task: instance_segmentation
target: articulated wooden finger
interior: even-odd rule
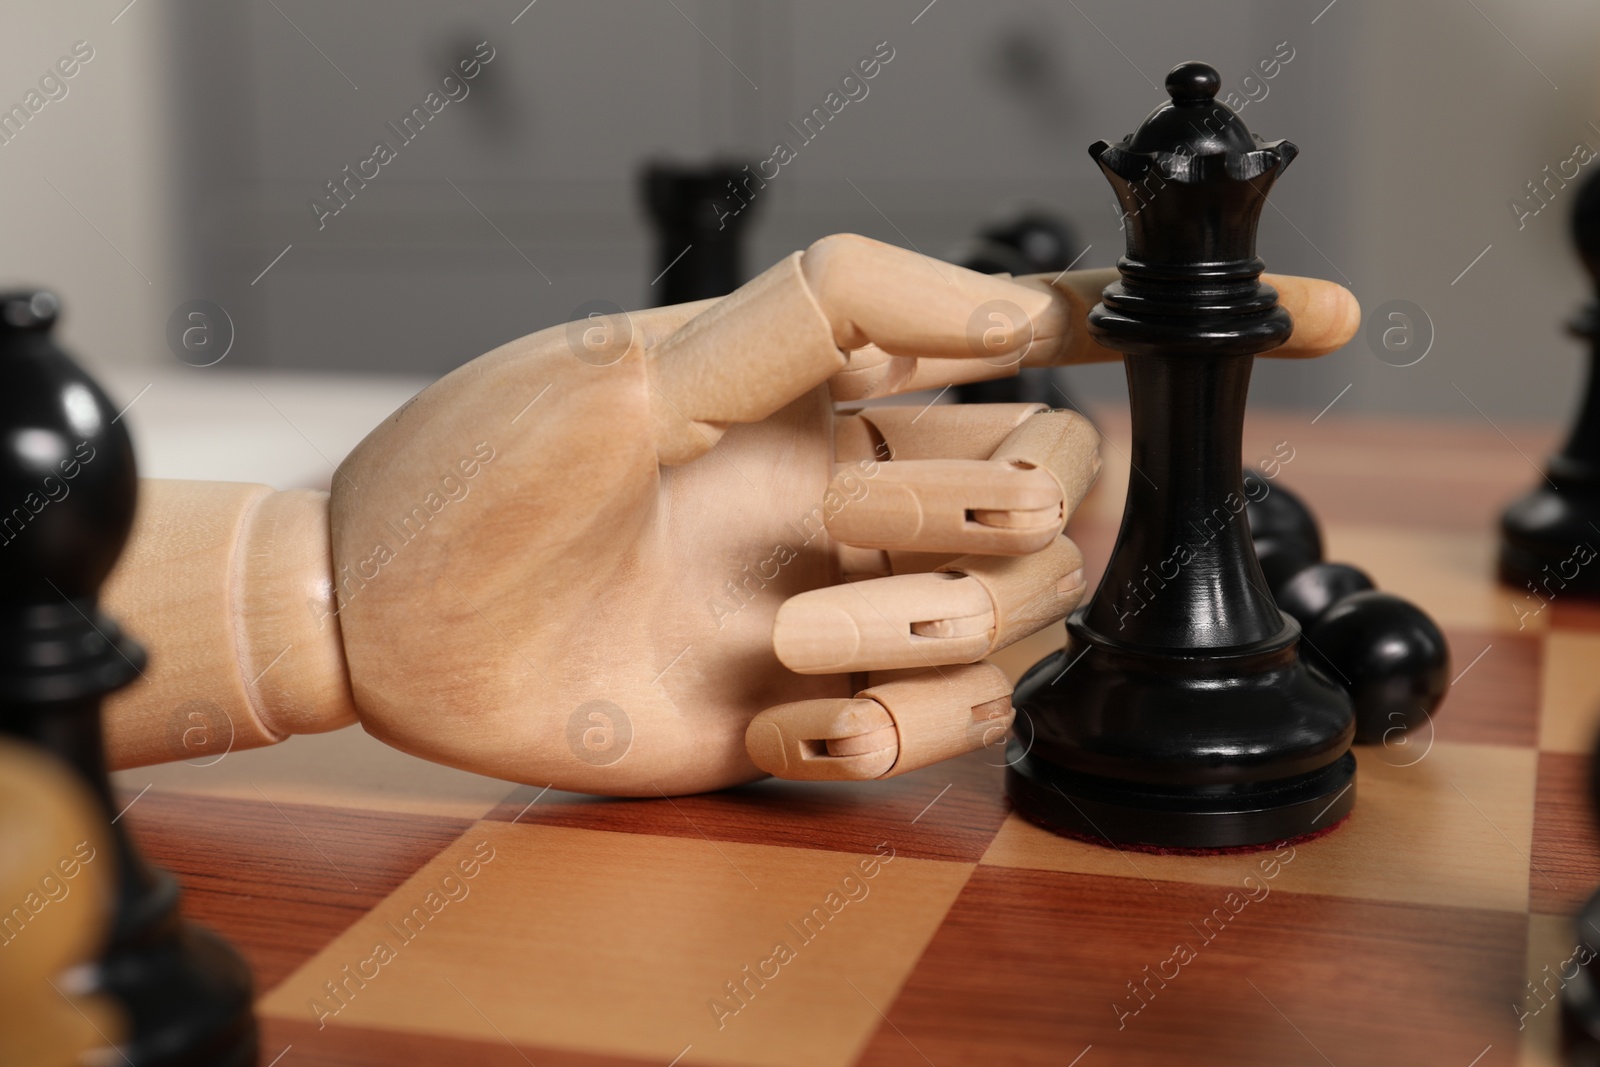
[[[1078,547],[1065,537],[1057,537],[1043,551],[1016,559],[970,554],[945,563],[936,571],[867,579],[801,593],[782,604],[774,621],[773,642],[779,660],[801,675],[910,668],[974,662],[1065,616],[1080,602],[1084,592],[1083,560]]]
[[[926,406],[878,407],[841,412],[836,422],[836,457],[841,463],[869,459],[915,460],[926,459],[989,459],[1010,434],[1034,414],[1047,410],[1043,404],[1018,403],[1014,404],[947,404]]]
[[[1102,268],[1049,275],[1033,275],[1016,278],[1018,284],[1051,294],[1054,298],[1050,310],[1033,325],[1033,342],[1021,360],[1021,366],[1062,366],[1119,360],[1122,354],[1100,345],[1087,331],[1087,314],[1100,300],[1104,287],[1120,280],[1120,272],[1115,268]]]
[[[851,582],[883,577],[936,571],[956,558],[962,553],[888,551],[861,548],[837,543],[836,550],[844,579]]]
[[[1030,320],[1045,315],[1053,300],[1050,295],[1003,278],[986,275],[932,259],[914,252],[852,234],[830,236],[815,243],[803,254],[805,275],[833,327],[835,343],[843,350],[855,350],[871,344],[891,356],[1003,360],[1028,344],[1028,331],[984,334],[991,305],[1012,315],[1011,309]]]
[[[927,460],[894,461],[880,466],[864,492],[851,498],[849,505],[827,515],[827,528],[836,540],[861,547],[912,551],[1022,555],[1040,550],[1060,532],[1064,524],[1063,491],[1055,475],[1041,467],[986,460]],[[855,478],[857,474],[847,467],[836,479]]]
[[[963,554],[936,552],[889,551],[885,554],[888,560],[889,573],[899,575],[937,571],[944,565]]]
[[[834,400],[846,402],[1009,376],[1022,367],[1062,366],[1119,360],[1121,353],[1103,346],[1087,331],[1087,316],[1106,286],[1121,279],[1117,269],[1108,268],[1017,278],[1011,290],[996,289],[979,303],[966,304],[971,312],[965,330],[967,352],[929,348],[919,351],[881,345],[852,352],[846,369],[829,382]],[[1333,282],[1265,273],[1260,280],[1278,290],[1281,305],[1290,313],[1295,329],[1284,345],[1262,354],[1279,358],[1304,358],[1322,355],[1347,343],[1359,326],[1359,305],[1347,290]],[[1042,305],[1018,295],[1030,291],[1046,299]],[[957,270],[942,264],[940,270]],[[998,285],[1006,280],[991,278]]]
[[[1033,322],[1033,343],[1022,359],[1022,366],[1061,366],[1121,359],[1118,352],[1100,345],[1086,330],[1087,313],[1100,301],[1104,287],[1121,279],[1116,269],[1095,269],[1054,275],[1034,275],[1015,279],[1021,285],[1051,292],[1058,298],[1049,311]],[[1282,346],[1261,354],[1279,358],[1307,358],[1323,355],[1347,343],[1359,327],[1360,308],[1352,293],[1334,282],[1294,276],[1263,274],[1260,281],[1278,290],[1280,305],[1289,311],[1294,324],[1293,333]]]
[[[830,395],[835,402],[846,403],[1011,377],[1025,364],[1022,357],[1013,354],[998,359],[973,359],[897,356],[891,356],[872,346],[851,353],[847,367],[829,381]],[[1108,358],[1119,358],[1117,353],[1108,353]]]
[[[890,355],[873,344],[850,353],[846,367],[829,381],[830,393],[834,401],[844,403],[1009,377],[1017,372],[1022,363],[1022,355],[1014,353],[992,358],[968,359]],[[1018,317],[1014,312],[1008,318]]]
[[[830,395],[835,402],[847,402],[904,392],[903,383],[910,378],[916,363],[915,357],[896,357],[884,352],[875,345],[867,345],[847,353],[847,365],[829,381]]]
[[[803,780],[861,780],[891,777],[1001,741],[1013,719],[1009,683],[1001,670],[985,663],[921,673],[875,685],[851,699],[813,700],[776,706],[757,714],[746,731],[746,748],[752,760],[763,770],[778,777]]]
[[[940,572],[962,576],[981,584],[989,595],[998,624],[984,653],[988,655],[1066,616],[1079,604],[1085,591],[1082,554],[1071,540],[1063,536],[1057,538],[1047,549],[1030,556],[1010,559],[971,554],[941,566]]]
[[[859,479],[858,462],[842,464],[838,477],[854,479],[851,486],[867,485],[866,493],[837,491],[852,502],[827,518],[829,532],[842,544],[896,552],[1022,555],[1042,550],[1062,530],[1100,471],[1098,433],[1085,417],[1070,411],[1047,411],[1035,405],[950,406],[951,414],[929,418],[936,408],[927,408],[920,418],[908,408],[873,409],[842,418],[835,439],[852,451],[889,449],[896,458],[893,463],[873,465],[871,475]],[[987,462],[962,459],[913,459],[937,448],[938,433],[947,431],[954,449],[968,452],[988,444],[1003,426],[1013,427],[993,449]],[[915,429],[922,417],[928,420],[927,430]]]
[[[1280,305],[1289,310],[1294,326],[1293,334],[1285,344],[1261,355],[1279,358],[1311,358],[1323,355],[1345,345],[1360,327],[1360,308],[1357,299],[1346,288],[1330,281],[1283,275],[1263,274],[1260,280],[1278,290]]]
[[[835,549],[839,562],[842,575],[847,582],[851,582],[888,576],[895,573],[889,554],[880,550],[860,548],[848,545],[838,544]]]
[[[1071,411],[1048,411],[1034,415],[1018,426],[992,454],[992,461],[1022,468],[1037,468],[1047,472],[1057,481],[1063,500],[1063,525],[1095,482],[1101,467],[1098,449],[1099,433],[1085,416]],[[978,521],[997,521],[980,515]]]
[[[894,723],[899,749],[898,759],[881,777],[894,777],[1004,740],[1015,714],[1010,700],[1012,688],[1003,671],[991,664],[979,663],[946,668],[874,686],[859,693],[857,698],[874,700],[886,708]]]
[[[791,255],[647,349],[653,430],[659,461],[668,465],[686,463],[711,449],[730,423],[759,422],[845,367],[845,356],[833,340],[833,328],[814,298],[802,269],[802,253]]]
[[[685,463],[711,449],[728,424],[759,421],[849,366],[845,353],[874,345],[885,355],[1017,362],[1028,335],[973,333],[991,306],[1003,306],[1006,320],[1043,315],[1054,300],[1051,294],[932,260],[919,254],[850,234],[821,239],[803,253],[792,255],[647,349],[654,437],[661,463]],[[919,389],[913,367],[905,384]]]
[[[881,704],[869,699],[822,699],[789,703],[765,710],[753,718],[746,731],[746,749],[753,762],[769,775],[796,780],[864,780],[880,777],[892,767],[899,753],[893,718]]]
[[[908,666],[928,666],[975,661],[987,653],[995,625],[992,602],[981,581],[942,573],[925,573],[866,580],[809,591],[790,598],[780,608],[774,621],[773,640],[777,657],[789,669],[802,674],[825,674]]]

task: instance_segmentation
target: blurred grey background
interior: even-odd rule
[[[1330,277],[1350,285],[1369,316],[1396,300],[1420,307],[1434,334],[1423,360],[1378,359],[1364,338],[1314,364],[1259,364],[1253,405],[1480,419],[1564,421],[1583,368],[1582,351],[1561,329],[1588,291],[1566,233],[1575,183],[1548,182],[1542,211],[1529,186],[1572,164],[1577,145],[1600,147],[1600,5],[1569,0],[1204,0],[934,0],[588,0],[465,0],[447,5],[410,0],[143,0],[44,5],[9,0],[0,52],[0,107],[20,103],[79,41],[94,53],[0,144],[0,180],[7,203],[0,262],[6,282],[48,284],[66,299],[65,338],[87,363],[124,381],[167,371],[241,382],[266,368],[434,376],[518,335],[564,321],[591,299],[646,307],[657,268],[636,177],[646,159],[765,158],[882,41],[894,52],[875,79],[761,191],[747,249],[751,272],[827,233],[849,230],[939,255],[1012,204],[1035,203],[1067,217],[1089,247],[1079,266],[1111,266],[1122,248],[1114,202],[1085,147],[1127,133],[1161,99],[1164,72],[1190,57],[1216,65],[1255,133],[1294,140],[1303,153],[1275,190],[1258,242],[1270,270]],[[319,219],[311,204],[381,139],[483,41],[494,54],[463,99],[449,104],[334,216]],[[226,360],[201,370],[182,366],[167,343],[173,310],[200,298],[225,308],[236,332]],[[1113,400],[1122,387],[1119,367],[1070,369],[1063,380],[1076,400]]]

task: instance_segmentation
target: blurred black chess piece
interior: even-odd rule
[[[643,198],[656,233],[656,260],[646,306],[664,306],[727,295],[745,281],[742,245],[745,231],[767,184],[751,166],[733,161],[718,161],[699,165],[659,162],[648,164],[641,175]]]
[[[1547,965],[1536,983],[1528,982],[1529,992],[1519,1013],[1535,1014],[1543,1009],[1547,995],[1560,994],[1563,1062],[1570,1067],[1600,1067],[1600,947],[1600,889],[1585,902],[1574,919],[1572,930],[1575,940],[1569,957],[1554,966]],[[1600,820],[1600,738],[1591,754],[1588,797],[1594,817]]]
[[[133,518],[138,485],[132,444],[115,408],[98,386],[50,338],[59,304],[49,292],[0,293],[0,359],[6,383],[0,408],[5,443],[0,465],[0,686],[0,731],[47,748],[79,772],[93,792],[107,824],[116,869],[117,901],[110,944],[98,965],[94,983],[125,1010],[130,1029],[115,1058],[138,1067],[247,1067],[258,1062],[250,973],[236,952],[217,936],[180,918],[180,891],[172,876],[147,864],[119,824],[104,760],[100,708],[102,697],[139,676],[146,653],[97,608],[98,591],[123,549]]]
[[[1592,597],[1600,593],[1600,469],[1600,343],[1600,299],[1591,299],[1569,323],[1570,332],[1589,341],[1590,352],[1585,395],[1578,417],[1562,450],[1547,460],[1544,482],[1511,504],[1502,515],[1499,569],[1501,580],[1544,599],[1569,592]],[[1586,180],[1577,195],[1571,219],[1572,237],[1593,285],[1600,288],[1600,173]]]
[[[1169,102],[1158,107],[1126,141],[1089,148],[1129,216],[1121,275],[1089,315],[1090,330],[1108,347],[1123,352],[1132,412],[1131,478],[1118,540],[1093,599],[1068,619],[1066,648],[1034,666],[1016,687],[1016,732],[1008,754],[1007,792],[1019,813],[1058,832],[1133,847],[1200,850],[1267,845],[1334,827],[1351,809],[1355,797],[1354,718],[1349,697],[1301,659],[1300,629],[1281,614],[1266,587],[1244,512],[1241,461],[1243,421],[1253,358],[1287,340],[1292,326],[1273,289],[1260,283],[1254,233],[1269,190],[1298,152],[1289,141],[1261,142],[1216,95],[1222,82],[1215,68],[1186,62],[1167,74]]]
[[[985,226],[973,237],[959,243],[943,258],[952,263],[984,274],[1009,274],[1015,276],[1043,273],[1058,274],[1078,259],[1083,249],[1072,227],[1063,219],[1040,208],[1024,208]],[[1062,407],[1060,394],[1051,387],[1056,368],[1024,368],[1016,376],[960,385],[951,389],[955,403],[1043,403],[1053,407]]]
[[[1303,635],[1301,655],[1350,695],[1356,718],[1356,743],[1371,744],[1397,740],[1399,734],[1428,722],[1449,687],[1449,649],[1442,632],[1426,613],[1402,598],[1378,591],[1369,576],[1349,564],[1324,562],[1321,535],[1312,512],[1297,495],[1249,470],[1244,475],[1247,518],[1267,585],[1281,611],[1297,620]]]

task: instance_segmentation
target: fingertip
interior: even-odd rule
[[[1335,298],[1342,307],[1343,317],[1336,332],[1337,339],[1333,345],[1334,348],[1340,347],[1352,340],[1360,327],[1361,311],[1359,301],[1351,291],[1343,286],[1337,286]]]
[[[1354,337],[1360,326],[1360,306],[1354,295],[1344,286],[1328,280],[1288,276],[1263,275],[1262,280],[1280,292],[1280,303],[1290,314],[1294,324],[1293,333],[1280,348],[1264,353],[1270,356],[1286,358],[1316,358],[1340,348]]]
[[[784,777],[789,765],[782,732],[776,724],[758,717],[748,725],[745,737],[746,750],[753,763],[764,772],[775,777]]]
[[[1344,286],[1327,280],[1314,280],[1309,287],[1307,311],[1302,313],[1314,329],[1307,330],[1299,347],[1303,355],[1314,358],[1341,348],[1354,337],[1360,326],[1360,306],[1354,294]]]
[[[813,590],[790,598],[780,606],[773,623],[773,646],[778,659],[787,669],[800,674],[827,674],[849,669],[861,646],[862,634],[856,619],[835,600],[827,590]]]

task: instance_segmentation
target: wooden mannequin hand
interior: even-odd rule
[[[881,408],[835,415],[835,403],[1014,373],[1015,367],[1117,358],[1085,336],[1082,319],[1114,271],[1017,280],[987,277],[856,236],[818,241],[721,300],[574,323],[527,336],[480,357],[432,385],[366,437],[335,473],[327,515],[335,598],[317,622],[319,633],[337,632],[355,714],[369,733],[421,757],[516,781],[611,795],[677,794],[724,787],[761,776],[870,778],[911,769],[996,739],[1010,721],[1009,684],[982,657],[1071,611],[1082,595],[1081,557],[1060,531],[1097,472],[1096,434],[1079,415],[1029,406]],[[1354,301],[1335,285],[1283,280],[1290,313],[1311,312],[1283,353],[1306,355],[1336,347],[1353,332]]]
[[[798,777],[871,777],[959,752],[1005,732],[1009,687],[997,668],[965,665],[1071,611],[1082,595],[1081,557],[1060,531],[1097,471],[1096,435],[1080,416],[1027,407],[879,409],[835,420],[829,380],[849,399],[1004,374],[1021,358],[1058,363],[1086,342],[1081,290],[981,276],[848,235],[818,242],[719,301],[549,329],[490,352],[430,387],[366,439],[341,467],[332,487],[332,541],[344,645],[356,705],[368,732],[415,754],[522,782],[617,795],[693,792],[751,780],[763,770]],[[851,699],[870,683],[866,670],[917,668],[874,701]],[[841,586],[842,578],[890,573],[893,555],[899,575]]]

